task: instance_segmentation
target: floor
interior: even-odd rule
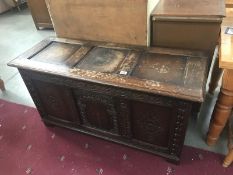
[[[64,129],[56,127],[46,127],[41,120],[39,115],[35,108],[25,107],[25,106],[0,100],[0,122],[2,126],[0,128],[0,174],[3,175],[108,175],[171,175],[232,175],[233,169],[233,165],[228,168],[223,168],[221,163],[224,157],[223,155],[191,147],[184,146],[179,166],[170,163],[158,156],[117,144],[100,139]]]
[[[56,34],[50,30],[41,30],[37,31],[35,27],[29,11],[26,9],[19,12],[15,11],[11,11],[0,15],[0,77],[4,80],[7,90],[4,92],[0,92],[0,98],[5,100],[14,102],[30,106],[35,106],[16,68],[7,67],[7,63],[40,41],[49,36],[53,36]],[[206,101],[203,105],[200,113],[198,117],[192,117],[190,120],[185,140],[185,145],[187,145],[211,151],[218,153],[226,154],[227,150],[226,132],[225,134],[224,132],[216,146],[208,147],[205,142],[206,132],[207,132],[210,118],[216,99],[219,89],[214,96],[207,95]]]

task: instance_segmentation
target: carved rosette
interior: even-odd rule
[[[154,143],[154,141],[158,135],[159,135],[164,132],[157,115],[155,114],[157,113],[147,113],[149,114],[144,114],[146,115],[141,118],[145,119],[141,122],[143,127],[144,132],[147,134],[147,138],[150,143]]]

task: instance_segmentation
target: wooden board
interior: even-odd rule
[[[228,69],[233,69],[233,35],[227,34],[225,34],[225,32],[227,28],[227,26],[223,26],[222,28],[221,37],[220,54],[220,58],[219,61],[220,59],[219,65],[221,68]]]
[[[225,1],[223,0],[204,0],[206,1],[200,0],[160,0],[160,1],[154,10],[152,14],[153,15],[159,16],[186,17],[184,18],[193,17],[200,17],[203,19],[204,17],[209,18],[216,18],[225,16]]]
[[[29,7],[35,24],[38,30],[40,27],[49,28],[53,28],[52,22],[46,5],[45,0],[28,0],[27,2]]]
[[[149,0],[150,4],[147,4],[147,0],[87,0],[47,0],[47,3],[57,36],[60,37],[74,39],[92,40],[97,41],[103,41],[117,43],[137,45],[141,45],[143,46],[147,45],[147,37],[148,17],[147,8],[152,9],[152,8],[147,6],[154,6],[159,0]]]
[[[233,0],[225,0],[226,6],[228,8],[233,8]]]
[[[218,43],[219,36],[222,19],[225,15],[225,6],[223,0],[206,0],[208,1],[196,0],[191,1],[183,0],[161,0],[156,7],[152,13],[152,30],[151,45],[154,46],[167,47],[178,48],[204,50],[210,53],[211,58],[215,48]]]

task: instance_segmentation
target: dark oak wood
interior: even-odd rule
[[[53,29],[53,25],[49,14],[48,9],[46,5],[45,0],[27,0],[28,6],[31,12],[32,17],[34,21],[35,25],[38,31],[41,28],[48,28]]]
[[[202,52],[157,48],[122,46],[109,43],[78,41],[63,39],[50,38],[42,42],[24,54],[20,56],[8,65],[18,67],[18,68],[29,91],[42,117],[45,122],[71,129],[119,143],[150,152],[164,157],[175,162],[179,162],[186,130],[188,118],[191,114],[191,109],[194,103],[203,101],[204,97],[207,72],[207,58]]]

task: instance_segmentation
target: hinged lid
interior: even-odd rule
[[[149,38],[148,25],[149,27],[149,19],[151,11],[155,6],[159,0],[46,0],[47,4],[53,23],[55,31],[58,37],[73,39],[89,40],[96,41],[100,41],[118,43],[145,46],[148,44]]]
[[[195,20],[202,21],[221,21],[222,19],[225,15],[225,1],[223,0],[160,0],[160,1],[157,5],[152,13],[152,15],[155,19],[159,19],[164,18],[162,19],[179,20],[184,20],[193,21],[191,20],[197,21]]]
[[[106,43],[68,40],[66,39],[51,38],[43,41],[33,48],[9,63],[9,65],[22,69],[62,76],[83,81],[88,81],[111,86],[157,94],[179,98],[194,101],[203,101],[204,96],[207,71],[207,59],[202,52],[198,52],[159,48],[154,48],[123,46]]]

